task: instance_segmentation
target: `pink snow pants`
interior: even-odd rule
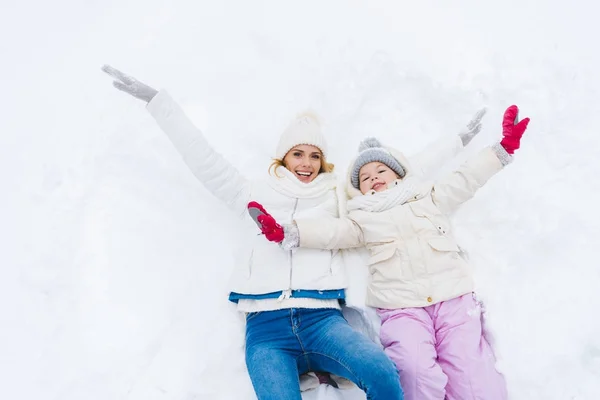
[[[390,310],[384,309],[377,310],[382,322],[380,335],[386,354],[396,363],[406,400],[503,400],[507,398],[506,384],[503,375],[496,371],[494,354],[482,331],[481,305],[472,294],[466,294],[460,297],[423,308],[411,308]]]

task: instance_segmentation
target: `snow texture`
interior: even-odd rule
[[[0,397],[4,399],[99,400],[144,400],[255,399],[243,358],[244,322],[226,298],[235,218],[196,181],[139,100],[116,90],[100,68],[106,62],[158,89],[167,88],[206,135],[211,144],[249,177],[265,175],[279,135],[294,115],[310,108],[325,120],[331,156],[341,177],[362,138],[373,135],[411,155],[436,138],[457,134],[481,106],[489,107],[481,132],[447,170],[472,153],[500,139],[502,111],[514,103],[532,120],[513,161],[453,217],[454,228],[475,267],[479,298],[485,300],[487,321],[512,400],[600,399],[600,268],[595,247],[600,243],[600,139],[599,58],[594,39],[600,37],[597,3],[549,0],[457,1],[307,0],[301,2],[252,0],[189,1],[169,0],[42,1],[5,3],[0,14],[0,37],[2,89],[0,128],[0,241],[1,245],[0,314]],[[360,390],[342,391],[324,385],[303,395],[305,400],[364,400]],[[352,281],[365,279],[366,269],[351,267]],[[377,326],[363,327],[376,336]]]

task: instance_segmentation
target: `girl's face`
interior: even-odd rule
[[[283,165],[297,177],[302,183],[310,183],[315,179],[321,170],[322,160],[323,157],[321,151],[315,146],[302,144],[294,147],[286,154],[283,160]]]
[[[390,169],[387,165],[380,162],[372,162],[364,165],[359,171],[359,188],[362,194],[364,194],[372,190],[379,192],[386,190],[388,184],[400,178],[392,169]]]

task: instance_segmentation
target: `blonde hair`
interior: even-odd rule
[[[282,178],[277,173],[277,168],[281,166],[287,169],[287,167],[282,159],[274,159],[268,169],[270,175],[274,175],[279,178]],[[318,174],[325,173],[329,173],[333,172],[334,168],[334,164],[327,162],[324,156],[322,156],[320,162],[321,160],[321,167]]]

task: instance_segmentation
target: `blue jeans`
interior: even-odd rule
[[[365,392],[368,400],[403,400],[398,372],[394,364],[376,344],[361,334],[352,329],[339,310],[331,309],[285,309],[281,310],[253,313],[247,314],[246,341],[246,363],[255,392],[259,400],[301,400],[299,376],[309,371],[332,373],[350,380]]]

